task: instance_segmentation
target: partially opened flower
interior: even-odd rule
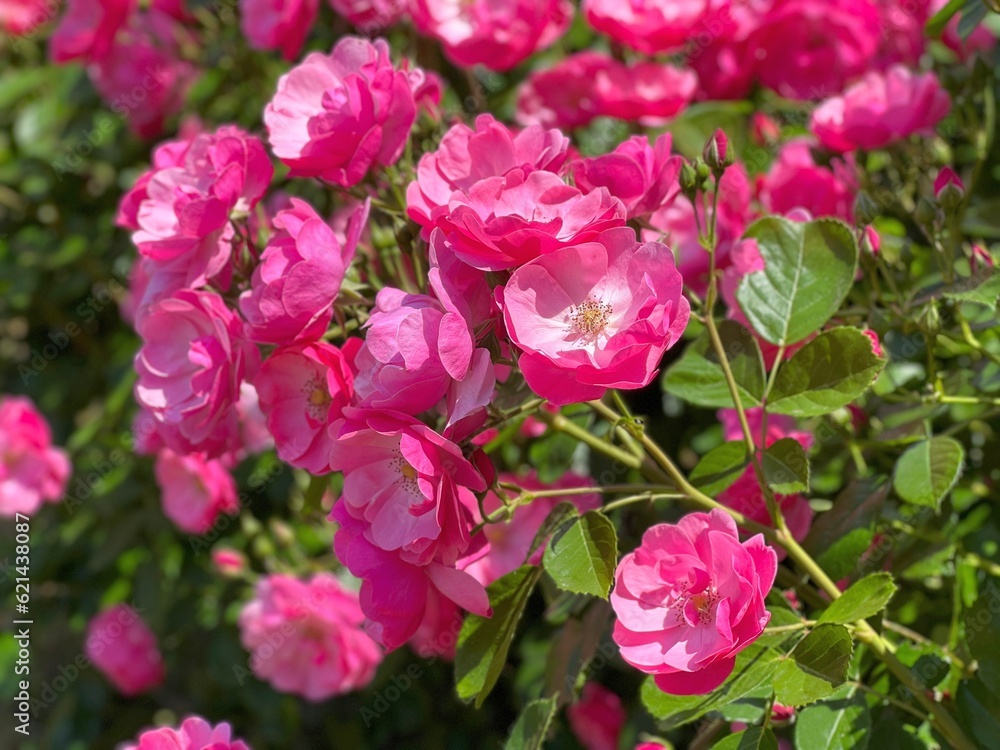
[[[653,676],[657,687],[676,696],[708,693],[720,686],[733,671],[736,655],[758,638],[771,618],[764,601],[774,581],[778,565],[775,552],[759,534],[741,544],[734,520],[722,510],[715,509],[709,513],[690,513],[675,524],[659,524],[647,530],[638,549],[624,556],[617,569],[610,599],[617,618],[612,635],[625,662]]]
[[[521,352],[518,361],[528,385],[539,395],[559,405],[599,398],[610,388],[637,389],[653,380],[663,353],[679,339],[688,322],[689,305],[682,293],[683,281],[674,264],[670,248],[658,243],[639,244],[630,228],[618,228],[605,231],[592,240],[551,252],[517,269],[497,294],[502,306],[507,333]]]
[[[240,740],[232,738],[232,731],[229,723],[221,723],[213,727],[209,722],[199,716],[190,716],[183,721],[179,728],[166,727],[147,731],[142,733],[135,744],[126,745],[123,750],[250,750],[249,746]]]

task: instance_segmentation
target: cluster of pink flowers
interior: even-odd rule
[[[66,452],[52,445],[50,426],[27,397],[3,396],[0,400],[0,517],[12,517],[18,514],[32,515],[46,502],[57,502],[64,493],[71,469]]]

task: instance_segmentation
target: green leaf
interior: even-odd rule
[[[713,496],[731,486],[742,474],[750,460],[745,441],[729,441],[708,452],[701,459],[692,471],[689,478],[692,484],[706,494]]]
[[[795,745],[798,750],[865,750],[868,745],[871,726],[871,718],[865,698],[854,685],[845,685],[823,702],[804,709],[798,713],[795,725]]]
[[[536,551],[541,547],[555,530],[568,519],[578,515],[578,510],[574,504],[566,500],[557,504],[549,513],[538,530],[525,556],[524,565],[534,556]]]
[[[846,624],[870,617],[883,610],[896,590],[891,574],[884,572],[878,572],[863,578],[851,586],[820,615],[819,622]]]
[[[958,711],[958,717],[967,733],[985,750],[1000,750],[1000,696],[994,694],[980,679],[964,680],[959,684],[955,698]]]
[[[767,404],[768,411],[802,417],[827,414],[854,401],[870,387],[884,367],[886,360],[875,355],[871,339],[860,330],[852,327],[838,327],[821,333],[792,356],[779,370]]]
[[[546,734],[555,714],[557,707],[557,696],[534,700],[527,704],[513,726],[509,737],[504,746],[504,750],[542,750]]]
[[[777,740],[773,733],[770,729],[762,727],[752,727],[742,731],[731,734],[712,746],[713,750],[777,750],[778,746]]]
[[[688,346],[681,358],[666,371],[662,383],[665,390],[690,403],[706,407],[732,407],[733,403],[727,383],[717,355],[707,332]],[[763,360],[757,340],[746,328],[733,321],[722,321],[718,327],[721,342],[742,402],[747,407],[759,405],[765,385]]]
[[[958,26],[957,30],[961,38],[966,41],[975,29],[987,16],[988,10],[984,0],[966,0]]]
[[[978,276],[969,277],[966,281],[974,283],[961,283],[954,286],[952,290],[944,293],[945,297],[962,301],[974,302],[991,308],[995,307],[1000,296],[1000,273],[993,273],[980,283]]]
[[[930,507],[939,510],[941,502],[955,484],[961,475],[964,459],[964,448],[958,441],[949,437],[934,437],[911,446],[899,459],[896,464],[893,479],[893,486],[900,498],[913,504]]]
[[[796,707],[809,704],[828,696],[847,679],[847,672],[853,651],[853,643],[847,628],[842,625],[824,623],[819,625],[797,644],[791,655],[778,666],[774,675],[774,683],[777,702]]]
[[[836,581],[853,573],[881,569],[883,557],[865,558],[874,537],[874,529],[889,488],[888,478],[876,478],[862,480],[852,480],[836,498],[831,509],[817,516],[803,544],[805,548],[828,574]]]
[[[751,325],[764,339],[774,344],[794,344],[819,330],[839,308],[853,284],[858,260],[858,246],[853,233],[846,224],[834,219],[820,219],[809,222],[795,222],[781,217],[771,216],[756,221],[743,236],[756,241],[764,266],[762,270],[749,273],[740,282],[736,295],[739,304]]]
[[[1000,696],[1000,589],[991,581],[989,585],[965,616],[967,642],[971,654],[980,663],[976,675],[996,696]]]
[[[613,581],[617,558],[617,538],[614,527],[610,520],[598,511],[589,511],[583,515],[566,522],[555,532],[543,555],[543,562],[545,569],[559,588],[575,593],[592,595],[607,598]]]
[[[456,683],[458,695],[464,700],[476,697],[475,706],[479,708],[495,684],[506,662],[507,654],[519,620],[530,595],[541,574],[541,567],[525,565],[503,576],[487,588],[494,616],[487,618],[472,614],[467,615],[460,631],[455,660]]]
[[[780,494],[790,494],[809,491],[809,463],[804,450],[800,443],[794,438],[782,438],[766,449],[762,459],[762,468],[766,481],[773,490]]]
[[[966,0],[949,0],[947,4],[933,16],[928,21],[926,27],[926,34],[930,37],[938,37],[951,19],[961,8]]]

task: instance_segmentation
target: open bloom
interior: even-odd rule
[[[156,419],[159,433],[169,447],[181,453],[204,451],[212,458],[241,447],[239,415],[235,407],[240,398],[240,387],[244,377],[251,378],[259,362],[259,353],[255,346],[242,338],[242,323],[217,294],[182,290],[151,305],[137,323],[137,330],[144,343],[134,359],[138,377],[135,389],[136,400]]]
[[[759,534],[741,544],[734,520],[722,510],[716,509],[708,513],[690,513],[675,524],[659,524],[647,530],[638,549],[624,557],[616,570],[614,587],[610,599],[617,618],[612,635],[625,661],[640,670],[653,675],[660,690],[677,695],[706,694],[721,685],[733,670],[736,655],[759,637],[770,619],[764,600],[774,582],[777,568],[776,553]]]
[[[385,39],[371,41],[355,37],[347,37],[340,40],[329,55],[311,53],[298,65],[279,79],[277,92],[265,109],[264,116],[273,153],[290,167],[292,177],[318,177],[344,187],[356,185],[374,165],[392,165],[401,154],[416,116],[417,109],[407,68],[394,68]]]
[[[657,138],[651,146],[647,136],[634,136],[623,142],[610,153],[595,157],[581,159],[573,164],[573,174],[577,186],[587,192],[599,187],[606,187],[612,196],[622,201],[630,219],[644,217],[672,203],[679,191],[678,177],[682,162],[681,156],[671,155],[672,138],[668,132]]]
[[[354,358],[361,343],[360,339],[350,338],[341,349],[322,341],[279,348],[263,362],[254,381],[259,397],[260,407],[266,416],[268,429],[273,437],[279,458],[292,465],[318,475],[330,472],[329,457],[333,439],[328,433],[329,426],[342,416],[343,409],[353,401]]]
[[[655,62],[640,62],[629,66],[613,60],[607,68],[598,71],[593,82],[597,114],[637,122],[652,128],[661,125],[687,107],[697,93],[698,77],[693,71],[667,64]]]
[[[884,73],[873,71],[839,95],[822,102],[812,114],[811,130],[823,146],[833,151],[844,152],[859,149],[869,150],[884,147],[913,134],[931,135],[935,126],[950,110],[950,96],[940,85],[934,73],[915,74],[905,67],[897,64]]]
[[[517,120],[525,125],[539,125],[550,128],[559,127],[570,129],[586,125],[600,114],[599,102],[594,90],[594,82],[597,74],[607,70],[616,62],[608,56],[594,51],[584,51],[565,57],[549,68],[532,72],[520,88],[517,105]]]
[[[34,513],[43,503],[56,501],[63,495],[71,469],[66,453],[53,445],[50,429],[44,418],[27,397],[10,396],[0,398],[0,517]]]
[[[271,50],[280,49],[284,59],[290,61],[296,59],[304,41],[315,21],[320,0],[240,0],[240,11],[241,29],[253,48],[263,50]]]
[[[241,295],[239,305],[247,323],[248,336],[258,342],[279,344],[291,342],[296,339],[315,340],[325,333],[333,314],[332,306],[339,292],[347,269],[356,251],[358,240],[367,221],[369,206],[367,201],[352,212],[347,224],[345,242],[341,243],[333,229],[304,201],[292,197],[291,208],[277,213],[273,224],[278,230],[268,243],[252,276],[250,288]]]
[[[446,210],[454,191],[468,192],[477,182],[491,177],[504,176],[513,169],[559,171],[566,159],[570,140],[558,130],[532,126],[515,133],[487,113],[476,117],[474,129],[463,123],[456,123],[444,135],[436,151],[424,154],[419,161],[415,180],[408,186],[406,197],[408,215],[423,227],[431,227]]]
[[[564,33],[573,15],[573,5],[567,0],[510,0],[500,3],[489,0],[412,0],[411,13],[414,24],[421,33],[439,40],[442,44],[446,55],[457,65],[470,68],[479,63],[497,72],[510,69],[539,49],[548,46]]]
[[[810,138],[799,138],[787,142],[783,145],[768,172],[760,181],[759,193],[762,204],[771,213],[787,214],[796,209],[804,209],[814,217],[836,217],[853,224],[853,203],[858,188],[852,155],[833,159],[828,167],[817,164],[812,155]]]
[[[165,727],[144,732],[138,738],[137,742],[125,746],[123,750],[251,750],[242,740],[232,738],[230,724],[223,723],[213,726],[201,717],[192,716],[185,719],[179,728]]]
[[[118,604],[100,613],[88,622],[85,644],[86,655],[124,696],[134,696],[152,689],[163,681],[164,669],[155,636],[134,609],[124,604]]]
[[[359,689],[370,682],[382,657],[381,650],[361,629],[363,617],[356,595],[343,589],[330,573],[319,573],[307,582],[286,575],[274,574],[262,578],[258,583],[255,597],[244,606],[239,618],[242,644],[252,652],[250,665],[256,675],[279,691],[300,695],[314,702]]]
[[[617,0],[586,0],[581,7],[588,22],[594,28],[607,34],[613,39],[645,54],[651,55],[679,48],[687,42],[694,29],[713,4],[713,0],[674,0],[667,2],[660,0],[632,0],[628,3]]]
[[[639,244],[630,228],[615,228],[585,242],[551,252],[517,269],[497,294],[503,308],[506,329],[513,343],[522,351],[518,361],[528,385],[541,396],[559,405],[600,398],[608,388],[633,389],[647,385],[655,377],[663,353],[679,339],[689,319],[689,305],[682,293],[683,280],[676,269],[670,249],[659,243]]]
[[[626,214],[624,206],[604,188],[596,188],[586,195],[551,172],[514,169],[504,175],[485,179],[471,186],[467,192],[456,191],[449,202],[447,213],[438,221],[449,249],[465,262],[481,270],[501,270],[514,267],[563,247],[590,240],[607,228],[624,225]]]
[[[225,464],[221,460],[207,459],[196,453],[183,455],[164,448],[157,455],[155,466],[156,481],[161,490],[161,502],[166,516],[180,529],[191,534],[202,534],[210,530],[218,515],[222,513],[231,514],[237,512],[239,507],[235,482]]]

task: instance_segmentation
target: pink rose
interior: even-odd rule
[[[361,629],[363,617],[356,595],[343,589],[330,573],[318,573],[307,582],[282,574],[265,575],[258,583],[255,597],[244,606],[239,618],[242,645],[252,653],[250,663],[255,675],[280,692],[300,695],[312,701],[319,701],[362,688],[370,682],[382,658],[381,650]]]
[[[524,125],[540,125],[547,128],[560,127],[570,129],[584,126],[600,115],[599,100],[594,90],[594,83],[598,74],[608,71],[615,63],[609,56],[597,52],[585,51],[564,58],[550,68],[532,72],[520,88],[517,105],[517,120]]]
[[[263,362],[254,381],[269,430],[274,438],[279,458],[293,466],[304,469],[316,476],[330,472],[329,457],[333,439],[328,433],[329,426],[342,416],[343,409],[353,402],[354,358],[361,343],[360,339],[352,338],[340,349],[324,342],[302,344],[279,348]]]
[[[462,611],[454,602],[443,595],[433,587],[429,587],[423,619],[417,629],[407,643],[411,650],[424,659],[440,657],[450,661],[454,659],[456,645],[464,618]]]
[[[824,147],[839,152],[882,148],[913,134],[932,135],[935,126],[950,110],[950,96],[940,85],[934,73],[915,74],[903,66],[896,65],[884,73],[873,71],[839,95],[823,101],[812,113],[810,129]]]
[[[713,6],[723,4],[715,0],[640,0],[625,2],[618,0],[583,0],[582,9],[589,24],[619,42],[647,55],[676,50],[687,42],[701,19]]]
[[[485,586],[526,563],[540,564],[545,545],[540,546],[530,560],[525,559],[535,536],[552,509],[562,501],[571,502],[582,512],[597,509],[601,504],[600,496],[595,492],[581,492],[581,494],[562,497],[542,497],[532,500],[529,504],[519,506],[508,520],[498,523],[485,525],[482,530],[490,547],[486,554],[462,568]],[[529,493],[534,490],[558,489],[595,488],[592,479],[568,472],[551,485],[541,482],[534,471],[526,475],[501,474],[499,480],[517,485]],[[500,498],[491,490],[483,501],[483,509],[489,515],[503,507]],[[514,496],[516,492],[508,491],[508,496]]]
[[[679,191],[678,177],[682,162],[681,156],[671,155],[672,138],[668,132],[657,138],[651,147],[647,136],[633,136],[621,144],[611,153],[600,156],[578,160],[573,165],[573,174],[576,185],[587,193],[599,187],[606,187],[612,196],[621,200],[627,211],[629,219],[645,217],[673,202]]]
[[[418,165],[416,178],[407,189],[407,211],[410,217],[423,227],[432,227],[446,210],[454,191],[468,192],[477,182],[492,177],[502,177],[514,169],[558,172],[566,159],[570,140],[560,131],[533,125],[516,134],[488,114],[477,116],[474,130],[463,123],[456,123],[444,135],[437,150],[423,155]]]
[[[817,164],[812,156],[810,140],[800,137],[784,144],[760,184],[760,200],[769,213],[786,214],[797,208],[804,208],[814,217],[836,217],[853,224],[853,203],[858,187],[853,158],[849,155],[843,159],[833,159],[829,168]]]
[[[624,224],[626,216],[625,207],[604,188],[598,188],[585,195],[578,188],[568,185],[558,176],[550,172],[513,169],[503,176],[487,178],[476,183],[466,192],[456,191],[449,202],[447,212],[438,220],[448,248],[466,263],[482,270],[501,270],[514,267],[561,248],[592,239],[606,229]]]
[[[615,61],[605,69],[597,72],[593,85],[598,115],[614,117],[652,127],[661,125],[687,107],[697,92],[698,78],[694,72],[670,65],[653,62],[642,62],[631,65],[624,65]]]
[[[145,193],[134,218],[139,229],[133,235],[133,241],[142,255],[157,263],[157,270],[183,272],[186,287],[205,286],[212,277],[221,276],[223,286],[228,286],[229,266],[236,234],[229,218],[233,212],[247,213],[252,210],[267,188],[273,174],[273,168],[259,140],[234,126],[224,126],[212,134],[199,134],[185,148],[172,153],[177,165],[155,170],[144,187]]]
[[[320,0],[240,0],[240,25],[252,48],[262,50],[280,50],[285,60],[291,61],[296,59],[307,36],[316,19]]]
[[[608,388],[631,389],[643,387],[653,380],[664,352],[679,339],[689,319],[689,306],[682,294],[683,281],[676,269],[670,249],[659,243],[638,244],[631,228],[611,229],[588,241],[544,255],[514,271],[505,287],[497,288],[507,331],[513,343],[522,351],[518,361],[528,385],[541,396],[559,405],[600,398]]]
[[[183,167],[186,155],[194,140],[202,131],[199,124],[188,121],[182,126],[180,135],[176,140],[164,141],[154,147],[151,157],[151,168],[142,174],[123,196],[120,202],[115,220],[115,225],[135,231],[139,229],[138,213],[143,201],[149,198],[148,189],[149,181],[157,171],[171,167]]]
[[[137,331],[144,343],[134,359],[138,377],[135,389],[136,400],[157,420],[160,435],[171,449],[181,453],[205,451],[211,459],[240,448],[239,415],[234,407],[240,398],[240,385],[245,378],[252,378],[259,362],[259,353],[255,346],[241,338],[242,325],[238,317],[226,307],[221,297],[213,293],[182,290],[153,304],[137,324]]]
[[[50,21],[58,10],[59,4],[57,0],[6,0],[0,4],[0,30],[14,37],[25,36],[30,34],[37,28]]]
[[[762,13],[768,6],[769,0],[761,2],[727,2],[704,16],[694,31],[688,44],[686,59],[689,66],[697,73],[699,81],[699,98],[713,100],[741,99],[749,95],[756,73],[755,53],[757,49],[751,37],[760,24]]]
[[[53,446],[49,425],[28,397],[21,396],[0,396],[0,517],[12,517],[19,513],[30,515],[36,512],[44,502],[57,502],[65,491],[71,468],[67,454],[60,448]]]
[[[440,41],[448,58],[458,66],[471,68],[479,63],[495,71],[509,70],[538,50],[548,46],[565,32],[572,18],[574,8],[568,0],[510,0],[501,4],[491,0],[413,0],[410,9],[414,24],[420,33]]]
[[[333,11],[345,18],[356,27],[366,33],[374,32],[395,24],[406,14],[408,0],[328,0]]]
[[[122,694],[129,697],[146,692],[158,686],[164,678],[164,669],[155,636],[135,610],[124,604],[118,604],[93,617],[88,624],[85,641],[85,654]]]
[[[625,725],[627,716],[621,700],[616,694],[596,682],[587,682],[584,686],[579,700],[567,707],[566,714],[571,730],[585,750],[617,750],[619,738]]]
[[[88,62],[102,59],[111,50],[117,33],[127,22],[136,7],[136,0],[68,0],[66,11],[50,39],[49,46],[50,58],[57,63],[65,63],[78,58],[83,58]]]
[[[677,267],[686,285],[702,296],[707,288],[710,268],[709,255],[699,240],[699,223],[695,219],[695,210],[690,200],[681,194],[671,203],[652,215],[649,220],[650,228],[642,231],[644,241],[666,241],[674,252]],[[755,217],[751,205],[751,188],[745,167],[738,163],[727,168],[721,179],[716,221],[716,268],[722,270],[730,265],[730,251]],[[707,227],[710,219],[712,201],[710,196],[698,210],[701,228]],[[711,197],[712,191],[706,191]]]
[[[788,98],[817,100],[842,90],[847,82],[866,71],[874,59],[881,37],[879,16],[872,0],[774,0],[773,5],[763,16],[749,40],[750,48],[756,51],[756,72],[761,83]]]
[[[927,42],[924,29],[930,17],[931,0],[874,0],[882,31],[876,63],[880,69],[896,63],[916,65],[925,50]]]
[[[165,448],[157,454],[155,466],[156,481],[161,491],[161,502],[165,515],[181,530],[191,534],[203,534],[210,530],[219,514],[237,514],[239,507],[235,483],[226,465],[218,460],[208,459],[197,453],[182,455]]]
[[[250,750],[249,746],[240,740],[231,738],[231,726],[227,723],[221,723],[214,727],[201,717],[191,716],[184,720],[179,729],[166,727],[147,731],[142,733],[135,744],[126,745],[122,750]]]
[[[290,177],[318,177],[343,187],[355,186],[375,165],[390,165],[400,157],[416,115],[416,105],[406,65],[399,69],[393,67],[387,42],[381,38],[373,43],[354,36],[340,39],[329,55],[311,53],[298,65],[279,79],[277,92],[265,109],[264,116],[273,153],[291,169]]]
[[[733,670],[736,655],[760,636],[771,617],[763,601],[773,584],[778,564],[775,553],[759,534],[741,544],[733,519],[718,508],[710,513],[690,513],[675,524],[660,524],[646,530],[639,548],[625,556],[618,566],[610,599],[616,615],[613,636],[625,661],[642,671],[655,676],[656,685],[665,692],[677,695],[707,694],[723,683]]]
[[[251,287],[240,296],[239,307],[247,321],[247,337],[262,343],[282,344],[297,340],[316,340],[326,332],[333,315],[332,306],[337,297],[347,269],[354,255],[360,235],[366,224],[369,210],[368,200],[355,210],[348,222],[346,242],[342,245],[332,228],[304,201],[292,197],[291,208],[278,212],[274,219],[275,234],[268,243],[252,276]]]

